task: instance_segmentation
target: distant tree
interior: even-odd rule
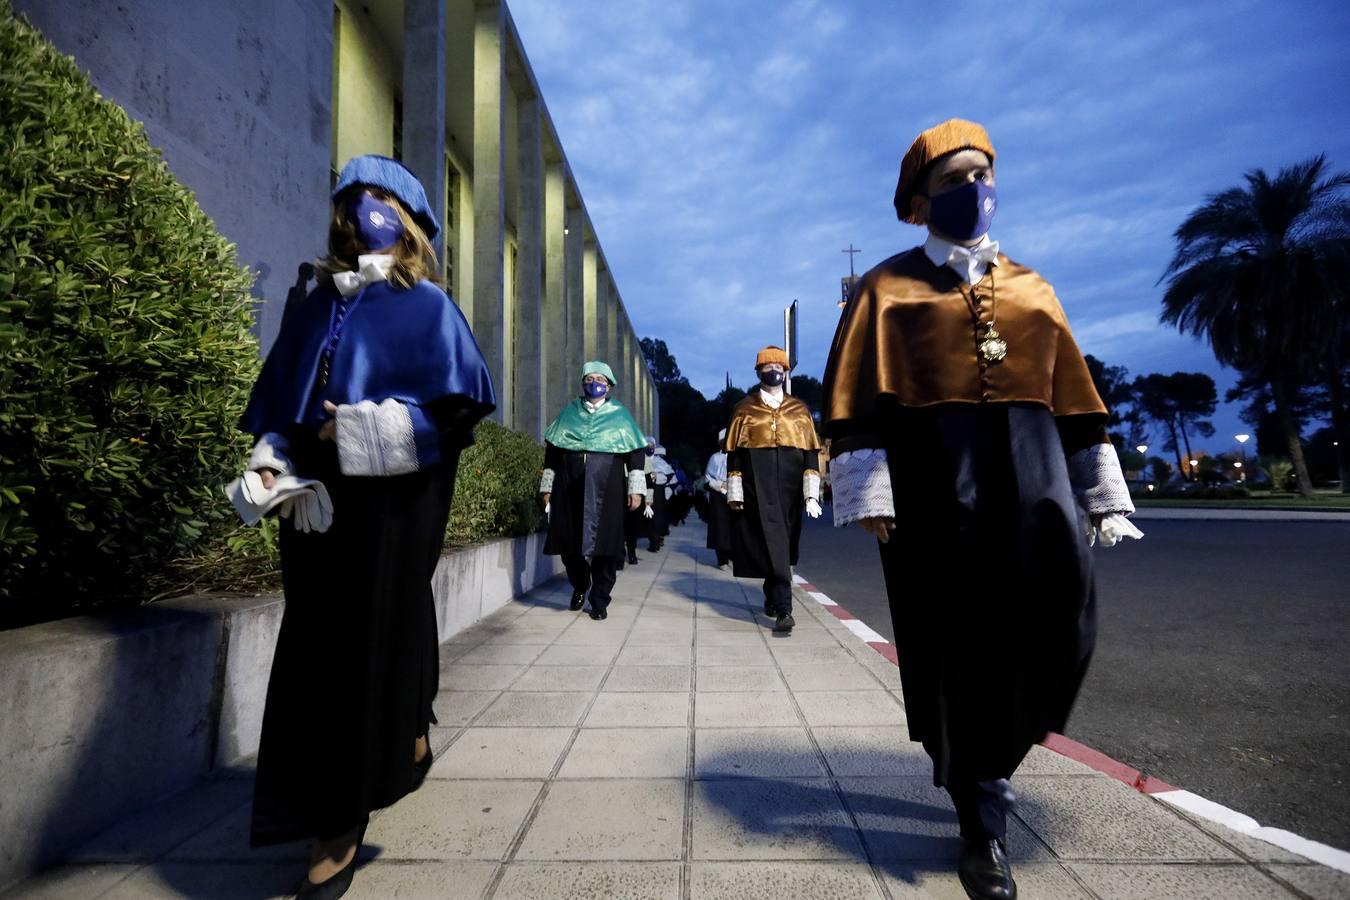
[[[686,381],[683,376],[674,356],[670,351],[664,340],[658,338],[642,337],[639,342],[648,367],[653,378],[658,385]]]
[[[1165,483],[1171,477],[1171,466],[1165,459],[1155,456],[1149,458],[1149,469],[1153,481],[1160,483]]]
[[[810,375],[798,375],[794,374],[791,379],[792,385],[792,394],[803,401],[814,414],[818,414],[822,408],[823,400],[823,386],[820,380]]]
[[[1350,201],[1350,173],[1327,173],[1325,157],[1321,155],[1282,170],[1273,178],[1259,168],[1245,175],[1246,185],[1211,195],[1175,230],[1176,252],[1160,281],[1167,281],[1161,319],[1182,331],[1207,338],[1219,363],[1255,374],[1268,383],[1300,491],[1304,495],[1312,492],[1291,391],[1294,384],[1320,376],[1334,386],[1337,428],[1347,427],[1344,373],[1347,322],[1350,318]]]
[[[1215,432],[1207,417],[1213,413],[1217,403],[1217,392],[1212,378],[1202,373],[1188,373],[1178,372],[1166,375],[1156,373],[1137,377],[1133,383],[1136,406],[1143,416],[1162,427],[1167,437],[1164,447],[1175,452],[1177,467],[1183,477],[1188,478],[1193,474],[1181,457],[1183,446],[1188,459],[1192,457],[1187,427],[1206,438]]]

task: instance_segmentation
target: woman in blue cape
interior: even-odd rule
[[[545,467],[539,488],[550,517],[544,553],[562,557],[573,591],[570,609],[581,610],[589,593],[591,619],[605,620],[618,562],[625,550],[625,513],[640,508],[647,488],[644,470],[645,437],[626,408],[609,396],[616,384],[612,369],[602,361],[588,361],[583,368],[582,395],[566,405],[545,432]]]
[[[252,394],[240,426],[259,439],[247,469],[260,474],[263,491],[311,480],[321,483],[332,503],[319,515],[283,504],[280,546],[286,603],[269,684],[259,752],[251,834],[254,847],[309,838],[315,842],[301,897],[339,897],[349,886],[370,811],[392,804],[420,785],[432,762],[427,739],[439,677],[437,625],[430,583],[443,545],[460,451],[472,442],[472,427],[496,405],[486,363],[461,312],[434,280],[437,263],[430,242],[439,230],[422,186],[411,172],[393,159],[366,155],[349,161],[335,184],[328,256],[319,262],[319,285],[285,320]]]

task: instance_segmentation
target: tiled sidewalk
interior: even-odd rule
[[[958,847],[954,814],[930,779],[927,758],[908,740],[896,669],[810,600],[799,594],[794,634],[774,636],[756,582],[740,582],[710,566],[701,527],[679,529],[663,551],[622,572],[607,622],[567,611],[568,587],[556,580],[443,646],[435,766],[423,789],[373,818],[351,898],[869,898],[964,897],[951,864]],[[1190,821],[1172,808],[1039,747],[1015,779],[1021,800],[1010,834],[1010,851],[1023,898],[1347,897],[1350,877],[1219,827]],[[9,897],[286,897],[301,876],[307,847],[248,850],[249,772],[208,784],[98,838],[62,867],[21,886]]]

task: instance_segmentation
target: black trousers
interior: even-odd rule
[[[790,579],[784,579],[772,573],[764,581],[763,585],[766,607],[780,614],[791,615],[793,610],[791,583]]]
[[[564,554],[562,558],[571,585],[574,591],[583,593],[589,590],[589,601],[593,610],[605,610],[610,602],[612,590],[617,578],[616,571],[616,558],[611,556],[596,556],[589,559],[580,555]]]
[[[962,837],[971,840],[987,840],[991,838],[1006,841],[1006,817],[1015,800],[1009,779],[978,781],[953,778],[946,786],[957,812]]]

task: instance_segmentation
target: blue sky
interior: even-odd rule
[[[901,156],[919,130],[954,115],[985,123],[996,146],[1000,209],[991,234],[1012,258],[1037,269],[1055,285],[1083,350],[1134,373],[1209,371],[1223,390],[1235,379],[1216,365],[1207,347],[1156,323],[1162,291],[1155,283],[1172,255],[1172,230],[1207,194],[1236,185],[1254,167],[1272,171],[1324,151],[1335,169],[1350,169],[1350,5],[1344,2],[906,3],[875,0],[509,0],[510,7],[636,330],[665,339],[691,383],[710,397],[720,390],[728,367],[736,384],[751,383],[754,353],[767,342],[781,343],[783,306],[801,300],[801,373],[821,375],[838,314],[835,304],[853,242],[860,271],[923,240],[923,231],[897,222],[890,204]],[[1235,407],[1220,407],[1212,450],[1227,450],[1241,425]]]

